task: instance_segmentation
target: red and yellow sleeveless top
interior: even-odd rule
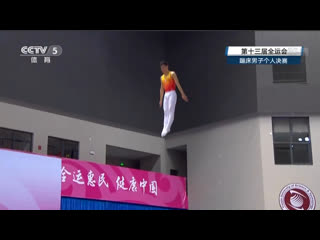
[[[171,72],[169,72],[169,74],[165,76],[164,73],[161,77],[161,81],[165,91],[166,92],[173,90],[175,90],[176,87],[174,79],[172,76]]]

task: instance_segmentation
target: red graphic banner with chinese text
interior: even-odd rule
[[[167,175],[159,173],[101,164],[83,161],[67,159],[62,159],[61,179],[62,183],[61,196],[70,197],[91,199],[112,201],[164,207],[186,209],[188,208],[188,201],[186,191],[186,178]]]

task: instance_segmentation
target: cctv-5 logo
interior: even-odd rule
[[[60,56],[62,53],[62,47],[59,45],[53,45],[51,46],[24,46],[21,48],[21,52],[20,56]]]

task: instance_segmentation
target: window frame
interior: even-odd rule
[[[26,152],[31,153],[33,152],[33,148],[34,134],[33,132],[29,132],[20,130],[12,129],[10,128],[0,127],[0,129],[2,129],[10,132],[11,138],[10,137],[11,144],[10,148],[5,148],[8,149],[18,151]],[[31,136],[30,145],[30,151],[26,151],[18,149],[13,148],[15,140],[15,134],[13,133],[18,133],[27,134]],[[23,142],[27,142],[29,141],[25,141]]]
[[[284,79],[275,79],[275,73],[291,73],[289,72],[285,72],[275,71],[275,66],[279,66],[281,67],[283,65],[272,65],[272,79],[274,84],[278,84],[293,83],[302,84],[306,84],[308,83],[307,78],[307,65],[306,63],[307,59],[305,55],[301,56],[301,63],[299,63],[304,65],[304,71],[301,73],[304,73],[305,78],[303,80],[299,79],[292,79],[288,80]],[[288,66],[287,64],[286,66]],[[299,71],[298,73],[300,73]]]
[[[79,160],[80,147],[80,143],[81,142],[72,140],[56,137],[52,136],[48,136],[47,151],[47,155],[50,156],[55,156],[49,154],[49,140],[50,138],[56,140],[60,142],[61,146],[61,156],[58,156],[62,158],[66,158],[68,157],[64,157],[65,153],[65,144],[66,142],[75,143],[77,144],[76,154],[76,158],[71,158],[70,156],[70,159]]]
[[[312,146],[310,126],[310,117],[308,116],[272,116],[272,132],[273,144],[274,160],[274,164],[277,165],[298,165],[302,166],[307,165],[313,166]],[[293,127],[292,120],[295,119],[299,119],[297,118],[302,118],[307,119],[307,126],[309,138],[309,143],[299,142],[293,142],[292,135],[293,137]],[[289,123],[289,136],[290,142],[280,141],[276,141],[274,140],[274,136],[275,132],[274,131],[274,120],[276,119],[287,119]],[[288,144],[290,147],[290,164],[282,163],[277,163],[276,160],[276,156],[275,145],[278,144]],[[296,163],[294,162],[293,151],[293,146],[296,145],[307,145],[308,147],[308,162],[304,163]]]

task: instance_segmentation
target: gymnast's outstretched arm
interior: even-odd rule
[[[172,77],[174,78],[176,86],[177,86],[181,94],[183,100],[187,102],[189,101],[188,98],[184,92],[181,86],[178,78],[175,72],[172,72]]]

